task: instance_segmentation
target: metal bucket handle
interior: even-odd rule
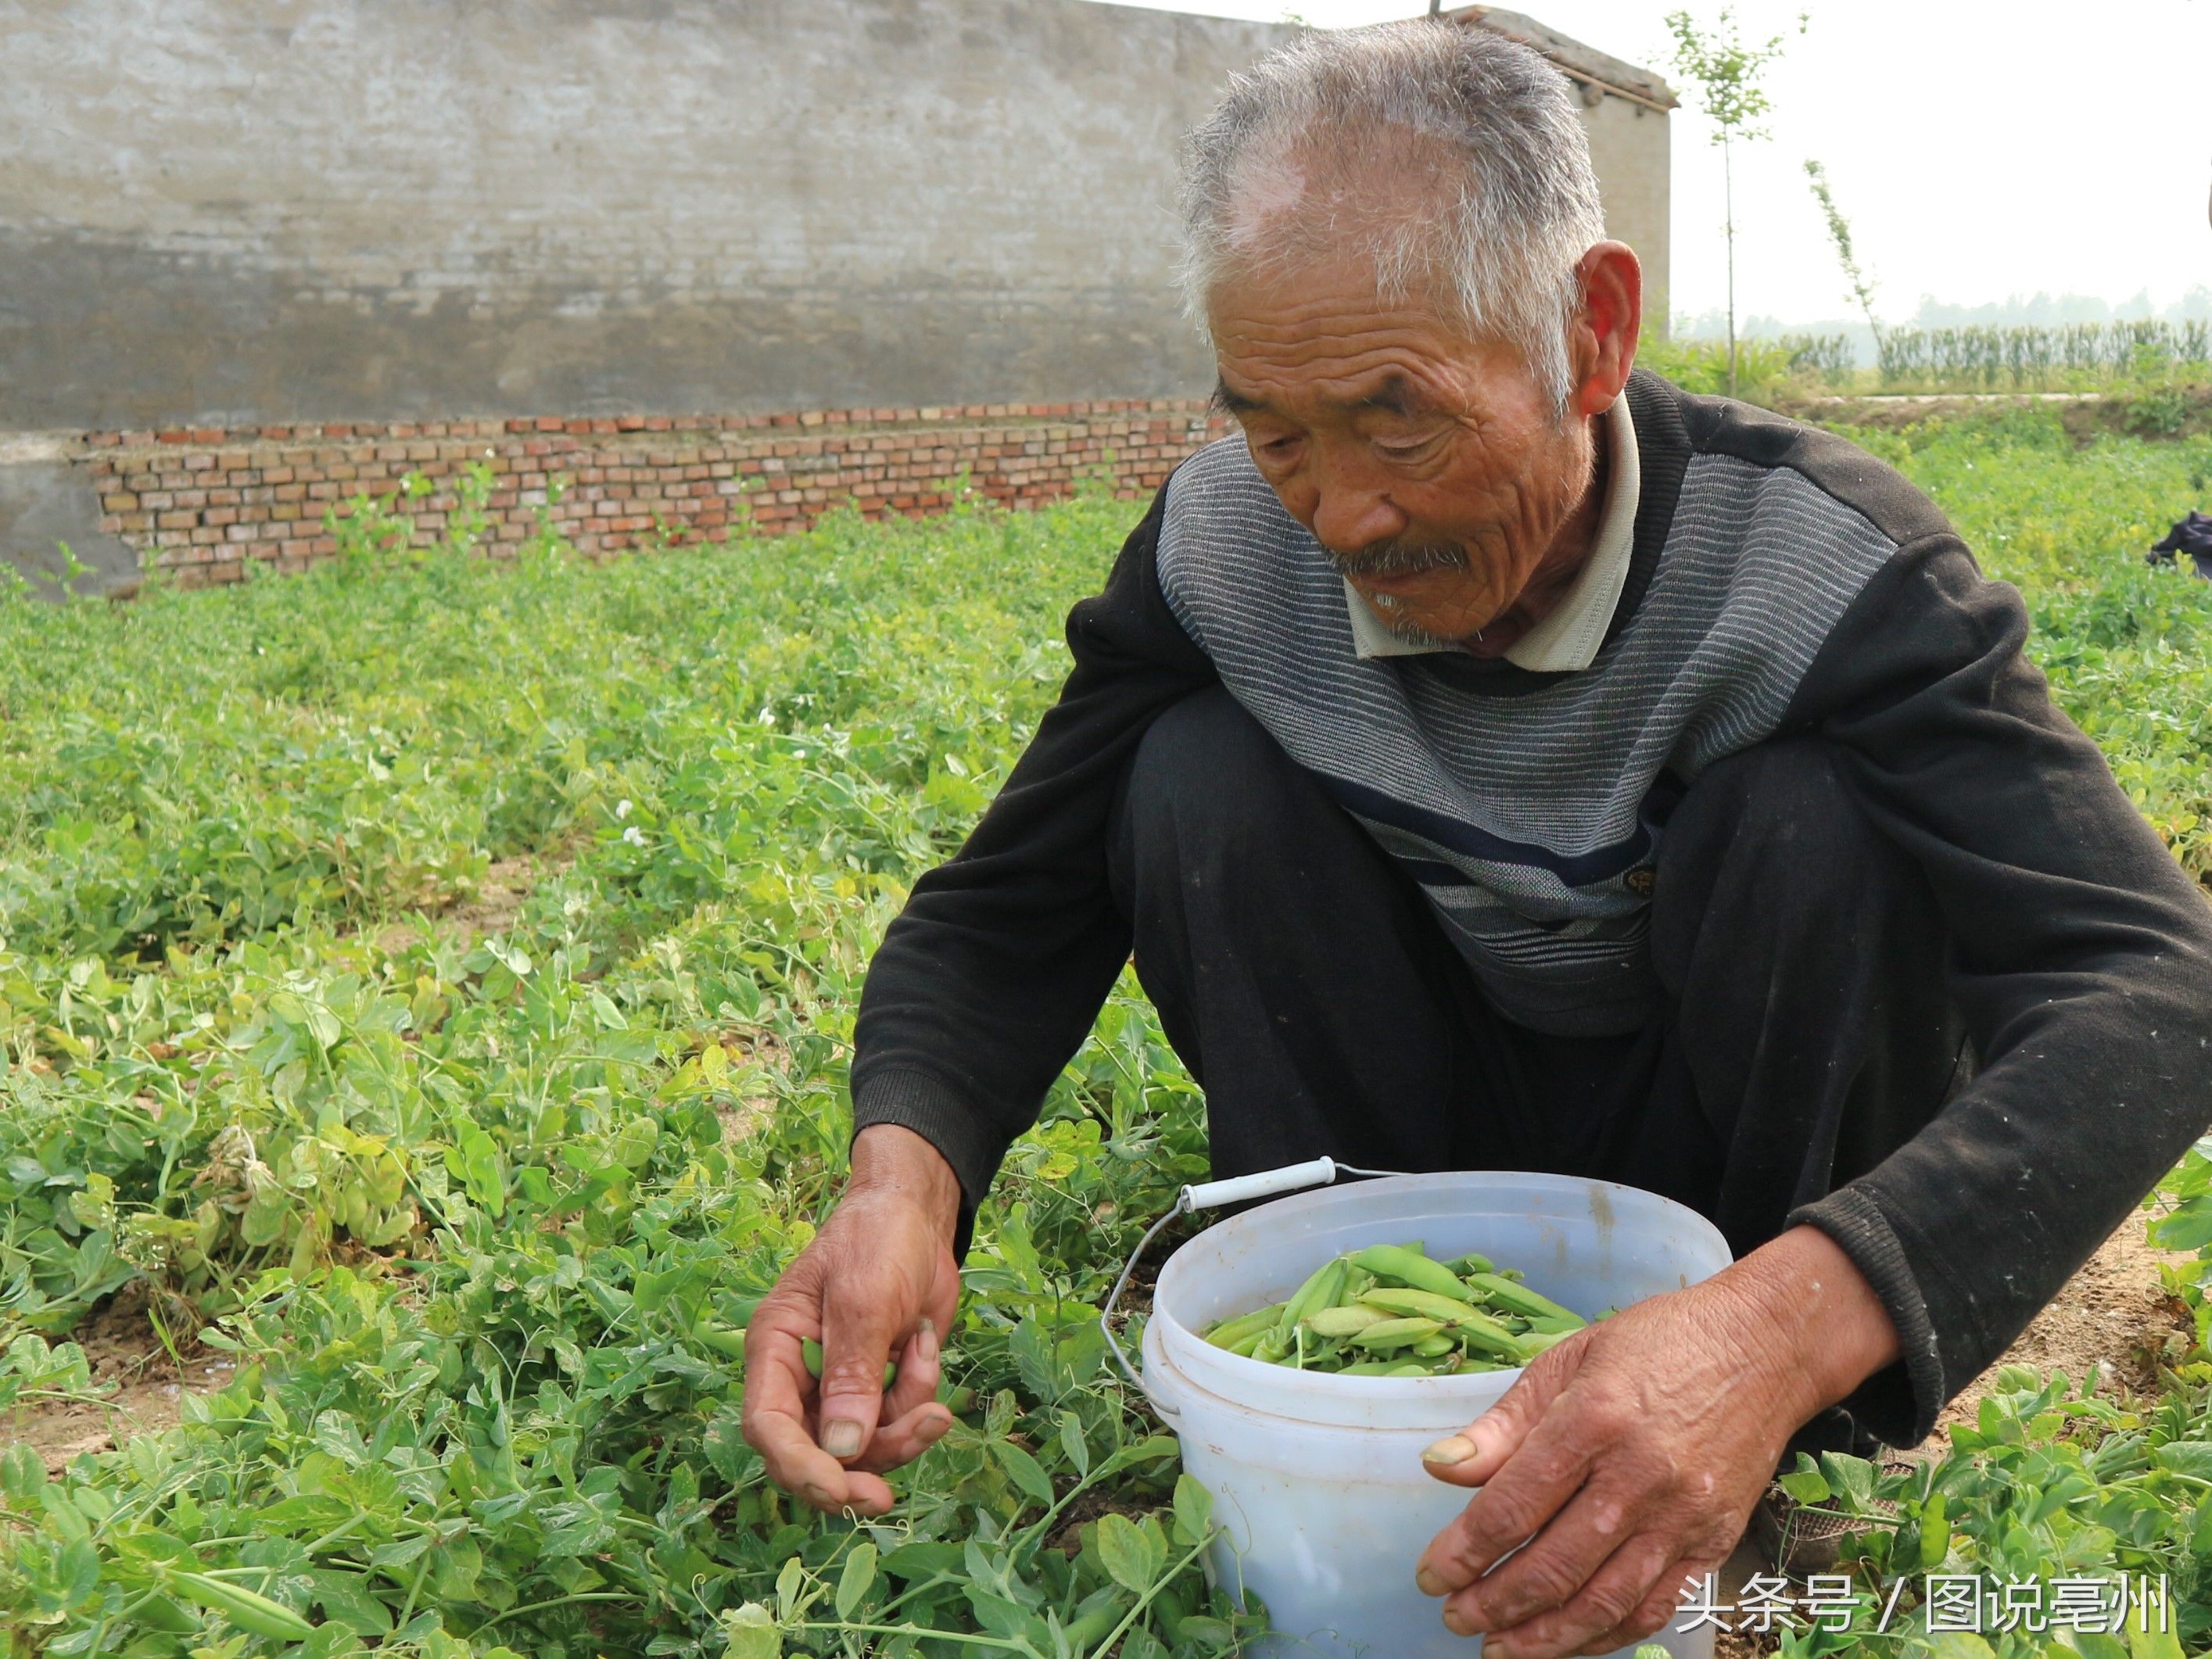
[[[1223,1180],[1183,1186],[1175,1204],[1146,1231],[1126,1261],[1104,1304],[1100,1319],[1101,1329],[1121,1372],[1161,1417],[1173,1424],[1177,1414],[1152,1398],[1115,1334],[1110,1322],[1117,1304],[1139,1258],[1162,1230],[1179,1216],[1203,1209],[1263,1199],[1333,1183],[1340,1176],[1377,1178],[1403,1172],[1357,1168],[1326,1158]]]

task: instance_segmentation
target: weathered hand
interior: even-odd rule
[[[960,1194],[950,1169],[927,1143],[905,1129],[877,1125],[854,1142],[853,1178],[836,1210],[755,1311],[747,1330],[744,1432],[776,1482],[821,1509],[880,1515],[894,1500],[880,1474],[920,1455],[952,1425],[952,1413],[934,1398],[939,1379],[939,1339],[957,1310],[958,1270],[950,1249]],[[817,1338],[824,1348],[820,1383],[805,1368],[800,1341]],[[887,1395],[882,1389],[883,1366],[895,1355],[899,1376]]]
[[[1444,1623],[1459,1634],[1485,1633],[1485,1659],[1540,1659],[1612,1651],[1659,1631],[1674,1613],[1685,1581],[1716,1570],[1732,1549],[1793,1431],[1895,1357],[1895,1335],[1872,1290],[1837,1245],[1815,1230],[1799,1227],[1705,1283],[1642,1303],[1578,1333],[1540,1355],[1493,1408],[1424,1455],[1437,1479],[1482,1490],[1424,1552],[1416,1577],[1425,1593],[1445,1597]]]

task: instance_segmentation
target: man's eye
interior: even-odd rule
[[[1433,440],[1423,439],[1411,441],[1377,443],[1375,447],[1377,453],[1387,459],[1400,460],[1415,459],[1431,448]]]

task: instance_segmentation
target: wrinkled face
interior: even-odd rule
[[[1260,471],[1385,624],[1402,638],[1456,642],[1479,656],[1499,656],[1549,610],[1577,572],[1583,547],[1563,532],[1590,490],[1594,451],[1589,420],[1573,416],[1560,422],[1516,347],[1460,338],[1425,306],[1378,298],[1371,273],[1348,261],[1233,278],[1215,289],[1209,313],[1224,402],[1241,424]]]

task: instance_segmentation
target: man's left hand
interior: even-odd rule
[[[1443,1620],[1457,1634],[1485,1634],[1485,1659],[1534,1659],[1608,1652],[1660,1631],[1677,1607],[1684,1583],[1716,1571],[1731,1551],[1793,1431],[1897,1356],[1895,1333],[1869,1285],[1839,1248],[1818,1230],[1799,1226],[1705,1282],[1639,1304],[1577,1333],[1540,1355],[1498,1403],[1463,1431],[1429,1449],[1424,1463],[1438,1480],[1482,1490],[1425,1551],[1416,1577],[1425,1593],[1445,1597]]]

